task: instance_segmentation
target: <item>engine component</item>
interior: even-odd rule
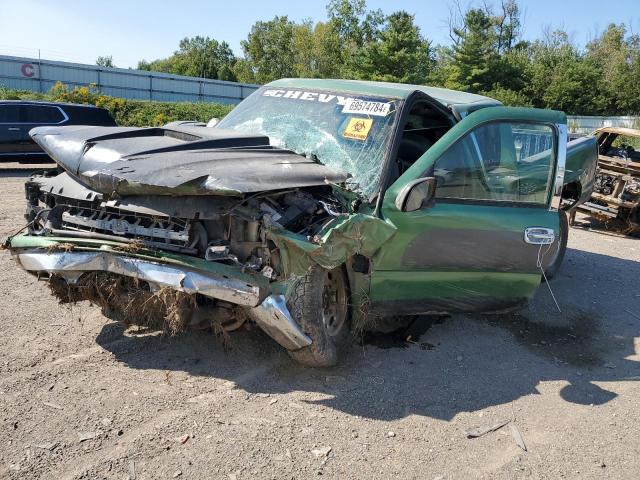
[[[616,181],[616,177],[612,175],[600,172],[596,174],[594,185],[594,191],[595,191],[604,195],[611,195],[614,190]]]
[[[630,178],[627,182],[624,190],[625,198],[626,200],[630,200],[634,197],[640,196],[640,178]]]
[[[205,254],[205,259],[208,261],[217,261],[230,260],[236,263],[238,260],[236,256],[229,253],[229,247],[222,245],[211,245],[206,248]]]

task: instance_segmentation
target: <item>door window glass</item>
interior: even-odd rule
[[[555,163],[554,130],[550,125],[506,122],[495,122],[479,126],[459,140],[434,163],[432,174],[437,179],[436,198],[449,198],[522,202],[547,203],[552,186],[553,174]]]
[[[20,109],[19,105],[8,105],[0,105],[0,123],[18,123],[20,120]]]
[[[24,108],[22,121],[23,123],[50,124],[61,123],[65,118],[59,108],[49,106],[37,105],[26,105]]]

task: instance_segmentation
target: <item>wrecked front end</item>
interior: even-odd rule
[[[7,242],[20,267],[48,280],[51,290],[63,303],[88,300],[102,307],[106,314],[126,323],[159,326],[173,333],[189,328],[210,328],[217,332],[229,332],[251,321],[289,351],[309,346],[313,341],[291,316],[287,304],[287,293],[292,281],[315,265],[335,269],[354,254],[371,251],[390,236],[392,227],[369,215],[355,212],[359,202],[356,196],[332,183],[342,181],[341,176],[288,151],[275,150],[258,140],[258,146],[237,145],[226,138],[224,147],[210,145],[223,139],[209,139],[208,155],[202,156],[202,145],[194,152],[184,150],[184,133],[156,132],[163,145],[145,145],[147,152],[124,153],[122,148],[131,146],[133,134],[151,136],[147,129],[93,132],[79,142],[57,130],[42,132],[41,143],[66,171],[54,176],[35,176],[25,184],[28,227]],[[187,167],[173,163],[178,149],[180,158],[189,158],[190,153],[202,158]],[[229,171],[224,181],[220,164]],[[117,159],[100,163],[110,156]]]
[[[274,242],[288,226],[287,237],[313,235],[315,226],[329,219],[330,214],[311,193],[298,191],[242,200],[235,198],[170,198],[172,215],[148,207],[156,204],[154,197],[127,198],[120,200],[107,200],[101,194],[76,186],[77,192],[67,186],[74,181],[66,174],[51,178],[33,178],[26,186],[29,199],[29,227],[26,233],[12,238],[9,243],[18,262],[26,270],[52,278],[52,288],[62,301],[91,300],[130,323],[157,322],[158,315],[164,317],[170,330],[175,331],[190,327],[229,330],[240,326],[245,319],[252,319],[288,350],[307,346],[311,341],[293,322],[285,305],[286,280],[293,273],[284,270],[279,252]],[[181,292],[191,297],[186,308],[160,303],[158,311],[150,311],[148,316],[134,309],[148,298],[162,298],[167,290]],[[313,193],[329,202],[334,201],[327,189]],[[215,203],[217,208],[196,208],[201,203]],[[181,308],[180,318],[169,314],[172,308]],[[113,276],[126,277],[136,282],[114,280]],[[67,289],[58,286],[62,280]]]
[[[631,161],[621,158],[615,158],[604,156],[600,156],[597,173],[595,179],[594,191],[591,198],[591,202],[584,207],[590,208],[590,212],[606,220],[617,218],[625,222],[629,231],[638,231],[640,227],[640,163]]]
[[[597,159],[597,168],[593,177],[593,187],[590,197],[587,202],[580,206],[581,210],[603,221],[607,224],[611,221],[621,222],[627,232],[639,231],[640,227],[640,158],[638,146],[640,142],[640,130],[612,127],[603,127],[594,133],[597,143],[598,152]]]

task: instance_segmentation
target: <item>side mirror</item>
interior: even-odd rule
[[[217,118],[213,118],[211,119],[210,119],[206,126],[210,128],[212,128],[216,126],[219,122],[221,120]]]
[[[425,177],[414,180],[405,185],[398,194],[395,201],[395,205],[398,210],[405,212],[409,212],[417,210],[429,204],[435,196],[436,182],[436,177]]]

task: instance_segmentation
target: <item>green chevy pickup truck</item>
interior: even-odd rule
[[[220,121],[206,125],[183,121],[156,128],[88,127],[42,127],[31,130],[31,137],[57,162],[60,174],[33,176],[26,184],[28,226],[5,243],[21,267],[45,279],[60,302],[93,301],[109,316],[130,324],[153,324],[174,332],[189,328],[210,328],[223,333],[255,323],[300,362],[312,366],[335,365],[352,329],[375,328],[377,318],[447,311],[499,311],[523,304],[532,296],[544,275],[551,276],[563,260],[568,231],[565,212],[590,198],[597,159],[595,138],[583,138],[567,144],[566,116],[556,111],[504,107],[491,98],[443,89],[411,85],[341,80],[283,79],[261,87]]]

